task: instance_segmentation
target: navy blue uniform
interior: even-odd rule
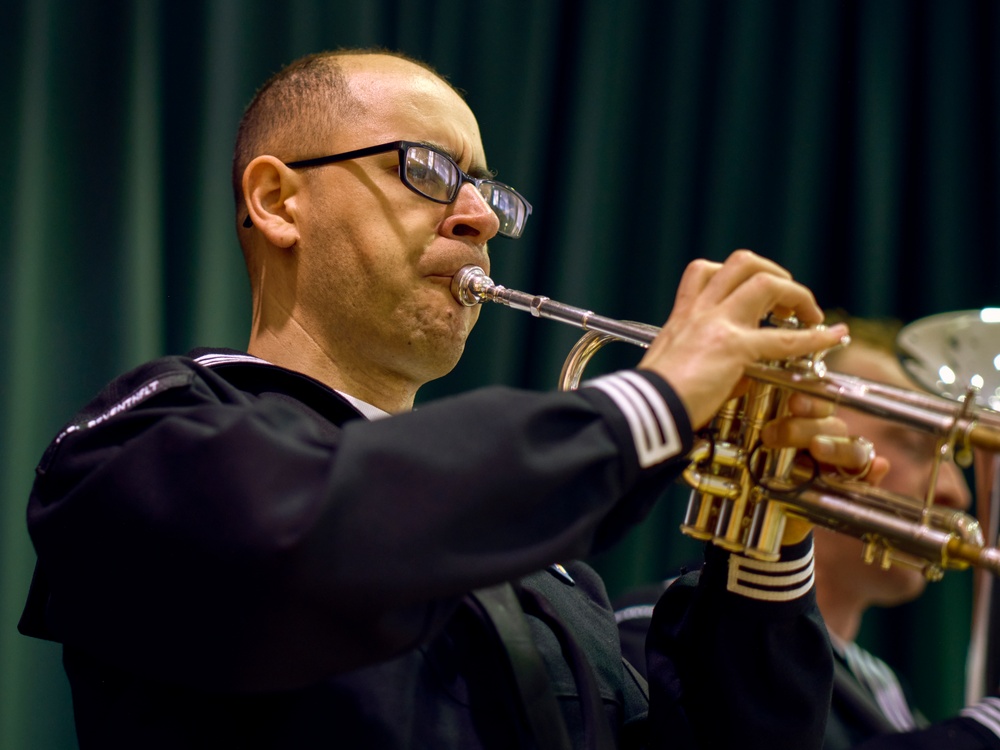
[[[498,642],[468,598],[471,591],[511,580],[525,595],[527,620],[575,747],[585,747],[590,735],[580,694],[579,654],[592,672],[616,747],[719,748],[819,748],[833,665],[807,575],[771,603],[754,599],[754,586],[730,581],[740,559],[712,548],[707,565],[718,572],[663,603],[657,650],[661,664],[648,687],[622,660],[614,618],[600,579],[582,563],[552,564],[584,557],[613,543],[641,519],[683,466],[692,438],[684,410],[669,385],[653,374],[630,371],[606,376],[573,393],[534,393],[502,388],[486,388],[383,419],[366,421],[346,398],[309,378],[238,353],[204,351],[150,362],[113,382],[56,437],[39,464],[27,515],[39,562],[20,629],[63,643],[81,748],[483,748],[524,746],[524,728]],[[812,550],[808,542],[787,551],[793,565]]]
[[[1000,697],[990,696],[962,711],[961,715],[932,725],[911,706],[896,676],[887,665],[853,644],[835,648],[835,668],[831,706],[822,750],[1000,750]],[[637,587],[615,602],[617,620],[624,654],[642,674],[646,673],[647,640],[653,620],[654,605],[674,584],[675,578],[661,583]]]

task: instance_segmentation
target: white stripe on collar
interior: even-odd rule
[[[961,710],[960,715],[976,720],[1000,738],[1000,698],[994,696],[990,696],[983,699],[978,703],[972,706],[967,707]]]
[[[203,366],[210,367],[230,363],[254,363],[259,364],[272,365],[272,363],[260,358],[251,355],[245,354],[210,353],[197,357],[194,361]]]
[[[208,367],[232,363],[243,363],[260,364],[276,366],[266,360],[247,354],[210,353],[197,357],[194,361],[203,366]],[[341,391],[333,389],[342,397],[348,401],[368,420],[375,420],[390,416],[390,414],[368,403]]]
[[[868,690],[886,718],[898,731],[903,732],[917,728],[917,724],[895,672],[883,661],[853,642],[840,641],[839,645],[845,662],[857,681]]]

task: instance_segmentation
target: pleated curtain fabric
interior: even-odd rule
[[[523,239],[492,242],[493,276],[498,282],[621,318],[660,324],[667,318],[681,271],[696,256],[718,260],[744,246],[778,261],[814,290],[821,304],[861,315],[903,318],[1000,303],[1000,5],[989,0],[508,0],[475,4],[459,0],[291,0],[278,4],[256,0],[4,0],[0,32],[0,220],[6,242],[0,277],[0,747],[10,750],[62,750],[75,747],[70,700],[57,646],[21,637],[15,628],[35,560],[23,519],[34,467],[44,447],[71,413],[115,374],[157,354],[182,352],[197,344],[242,348],[247,340],[248,286],[235,236],[229,166],[236,123],[258,84],[301,54],[344,46],[382,46],[425,59],[463,90],[478,116],[491,167],[532,201],[535,210]],[[869,615],[862,641],[911,681],[920,706],[933,719],[959,709],[969,622],[971,575],[951,574],[914,605]],[[497,307],[485,311],[456,371],[422,391],[422,401],[487,383],[553,389],[563,359],[579,332]],[[594,560],[613,593],[667,575],[699,550],[676,532],[685,495],[678,489],[618,548]],[[639,352],[621,344],[595,359],[594,367],[632,366]]]

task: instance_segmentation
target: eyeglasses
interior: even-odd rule
[[[451,157],[428,145],[409,141],[395,141],[338,154],[289,162],[285,165],[294,169],[319,166],[396,150],[399,156],[399,177],[403,184],[416,193],[437,203],[449,204],[455,201],[463,184],[467,182],[475,185],[499,220],[498,234],[515,239],[521,236],[532,209],[530,203],[514,189],[495,180],[473,177],[461,170]],[[253,226],[249,216],[244,222],[245,227]]]

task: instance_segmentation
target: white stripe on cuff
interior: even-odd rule
[[[593,387],[603,391],[615,402],[628,423],[641,467],[646,468],[678,455],[682,446],[672,415],[665,400],[649,382],[636,373],[629,371],[623,371],[585,382],[584,387]]]
[[[754,600],[775,602],[780,601],[791,601],[805,595],[814,585],[814,575],[813,548],[811,544],[808,551],[801,559],[786,561],[768,562],[734,555],[730,555],[728,573],[727,590]]]

